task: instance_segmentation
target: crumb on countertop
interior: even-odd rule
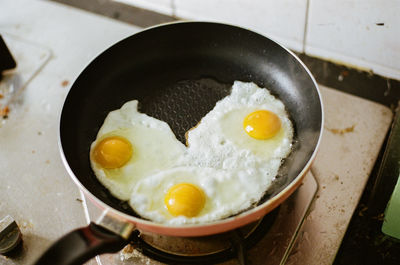
[[[62,81],[61,85],[64,87],[66,87],[69,83],[69,81],[67,80],[63,80],[65,81]]]
[[[143,257],[141,253],[137,250],[130,244],[128,244],[120,253],[120,259],[121,261],[125,261],[134,258],[141,258],[148,259],[145,257]],[[148,261],[145,263],[148,264]]]
[[[10,110],[8,106],[6,106],[0,110],[0,116],[4,117],[2,118],[7,118],[8,114],[9,114]]]

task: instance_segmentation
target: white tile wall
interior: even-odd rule
[[[192,19],[210,20],[224,22],[246,27],[250,29],[261,33],[271,38],[296,51],[303,51],[303,42],[306,14],[307,0],[253,0],[249,1],[243,0],[175,0],[175,13],[177,17]]]
[[[394,78],[400,79],[400,1],[392,0],[309,0],[309,17],[306,38],[305,50],[307,54],[321,57],[327,59],[349,64],[374,71],[375,73]],[[376,23],[384,23],[383,27],[376,25]]]
[[[167,15],[172,16],[173,16],[172,0],[112,0],[114,1],[138,7],[150,10]]]
[[[309,55],[314,56],[374,72],[378,74],[400,80],[400,0],[266,0],[116,0],[166,14],[186,19],[220,21],[245,27],[263,34],[298,52],[305,52]],[[375,25],[384,22],[383,26]]]

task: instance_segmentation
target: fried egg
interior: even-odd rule
[[[159,171],[173,167],[176,158],[183,155],[185,147],[182,143],[178,141],[168,125],[164,122],[138,112],[137,108],[138,102],[134,100],[124,104],[120,109],[110,112],[104,122],[97,135],[96,140],[91,144],[90,159],[92,168],[99,181],[116,197],[122,200],[129,200],[131,196],[131,190],[133,185],[140,180]]]
[[[185,162],[194,161],[197,165],[230,170],[241,169],[259,169],[265,161],[274,160],[280,161],[290,153],[293,139],[293,127],[283,103],[272,95],[267,89],[259,88],[256,84],[235,81],[230,95],[219,101],[214,108],[201,121],[195,128],[189,131],[187,136],[189,159]]]
[[[130,204],[140,216],[161,223],[174,225],[200,223],[204,223],[224,218],[235,214],[242,210],[249,208],[253,203],[257,202],[256,194],[261,194],[264,192],[258,183],[258,179],[250,178],[245,174],[239,175],[233,172],[203,167],[189,167],[185,166],[174,168],[160,172],[139,181],[133,190]]]

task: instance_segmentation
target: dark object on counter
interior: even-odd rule
[[[1,81],[2,72],[6,70],[9,70],[15,68],[17,64],[3,39],[1,35],[0,36],[0,79]]]
[[[151,28],[140,32],[119,42],[98,56],[80,75],[70,90],[63,107],[60,123],[60,132],[61,154],[65,165],[72,178],[80,188],[104,213],[98,225],[104,227],[113,232],[114,239],[123,245],[135,230],[171,236],[205,236],[229,231],[258,220],[277,207],[299,187],[315,156],[321,136],[323,124],[323,112],[318,86],[309,71],[299,59],[291,52],[268,38],[243,28],[223,24],[206,22],[179,22]],[[178,139],[184,141],[184,133],[197,124],[205,114],[213,108],[216,102],[229,94],[229,88],[235,80],[255,83],[261,87],[268,87],[273,94],[283,101],[294,125],[296,145],[281,168],[279,179],[255,207],[235,216],[222,220],[190,226],[169,226],[142,219],[125,203],[113,197],[97,179],[92,170],[88,159],[90,146],[95,139],[98,130],[109,112],[119,108],[127,101],[137,99],[140,103],[140,111],[168,123]],[[86,227],[74,231],[61,239],[41,257],[49,263],[36,262],[36,265],[51,264],[49,257],[68,250],[58,250],[67,246],[62,242],[66,240],[72,245],[80,245],[82,249],[69,252],[73,257],[77,252],[86,259],[91,255],[99,254],[98,249],[94,252],[81,242],[101,238],[91,233],[92,229]],[[75,238],[77,242],[72,242],[70,238]],[[79,263],[61,263],[67,265]],[[101,247],[102,253],[107,250]],[[106,251],[117,251],[111,248]]]
[[[5,255],[9,253],[17,247],[21,241],[22,237],[22,235],[18,226],[14,219],[11,216],[7,215],[6,217],[1,220],[0,221],[0,254]]]
[[[372,190],[371,195],[368,206],[369,206],[369,215],[376,215],[381,213],[384,211],[396,184],[400,173],[400,107],[396,113],[393,122],[391,131],[386,145],[385,150],[379,170]]]
[[[400,200],[399,196],[400,188],[399,184],[400,166],[400,109],[398,109],[393,122],[391,131],[389,136],[375,183],[373,187],[372,194],[369,203],[369,214],[376,214],[383,211],[385,206],[387,206],[384,216],[384,220],[382,228],[382,232],[395,238],[400,239],[400,225],[399,221],[400,211]]]

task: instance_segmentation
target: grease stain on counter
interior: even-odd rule
[[[341,135],[343,135],[347,133],[354,132],[355,126],[356,125],[352,125],[352,126],[341,129],[333,128],[329,128],[325,127],[326,129],[334,134]]]

